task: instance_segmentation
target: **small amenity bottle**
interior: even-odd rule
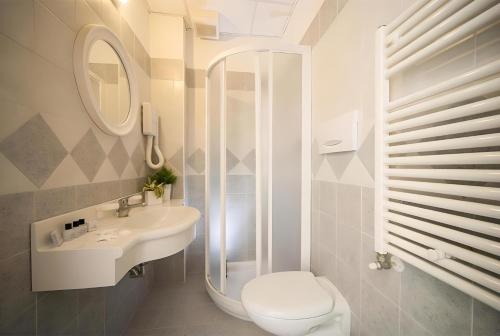
[[[74,237],[74,231],[73,227],[71,223],[68,223],[64,225],[63,237],[64,241],[68,241],[73,239]]]
[[[78,220],[79,224],[80,229],[81,227],[82,234],[84,234],[88,232],[88,226],[85,220],[86,219],[81,218]]]

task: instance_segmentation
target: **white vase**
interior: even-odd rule
[[[146,191],[145,194],[145,201],[148,206],[150,205],[154,205],[161,204],[162,202],[162,198],[157,198],[154,192],[155,191]]]
[[[172,184],[167,184],[163,186],[164,188],[163,201],[167,201],[171,200],[172,188]]]

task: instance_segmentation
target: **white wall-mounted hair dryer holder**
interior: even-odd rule
[[[151,104],[145,101],[142,105],[143,134],[147,136],[146,155],[146,161],[149,167],[153,169],[158,169],[163,166],[165,161],[159,147],[159,134],[158,130],[159,118],[157,112],[153,110]],[[152,156],[153,146],[158,159],[157,163],[152,163]]]

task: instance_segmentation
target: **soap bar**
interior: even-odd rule
[[[63,244],[63,239],[61,236],[61,235],[58,230],[54,230],[50,232],[50,238],[52,242],[53,245],[57,247]]]

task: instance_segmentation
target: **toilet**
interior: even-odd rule
[[[323,336],[350,336],[350,309],[346,300],[332,283],[324,277],[315,277],[311,272],[292,271],[294,272],[280,272],[267,274],[256,278],[248,282],[244,287],[241,294],[242,303],[251,320],[263,329],[275,335],[282,336],[300,336],[304,335]]]

